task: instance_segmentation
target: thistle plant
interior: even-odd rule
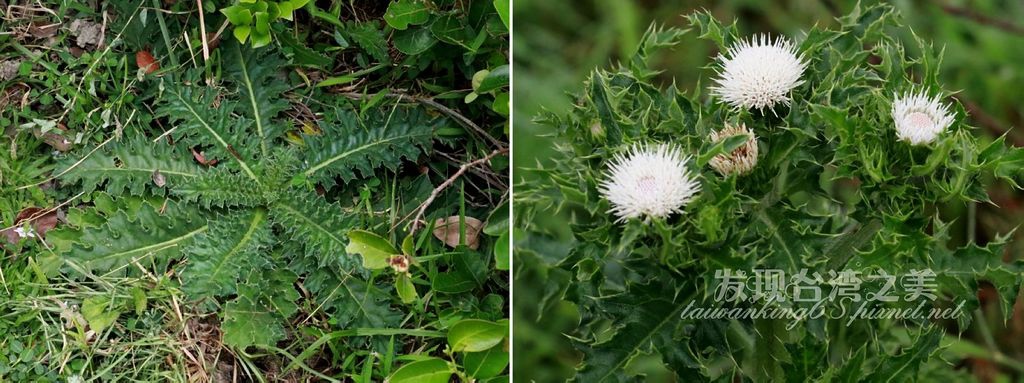
[[[918,38],[919,55],[909,56],[893,32],[905,28],[891,6],[856,7],[832,29],[811,28],[799,36],[749,36],[703,12],[688,15],[691,30],[652,26],[644,35],[635,55],[622,66],[593,72],[571,110],[545,113],[537,121],[550,127],[560,154],[551,165],[532,169],[546,180],[516,186],[517,223],[525,229],[516,249],[518,262],[551,261],[541,312],[550,307],[579,314],[579,325],[565,334],[582,355],[575,382],[628,381],[627,367],[641,354],[656,357],[682,381],[899,381],[962,377],[933,354],[971,325],[979,283],[995,285],[1004,321],[1009,316],[1024,275],[1020,264],[1003,262],[1006,235],[981,243],[951,234],[955,216],[946,207],[987,203],[986,182],[1002,182],[1019,189],[1024,173],[1024,149],[1008,147],[1003,138],[984,141],[966,121],[967,112],[937,80],[941,59],[932,45]],[[689,30],[714,43],[722,54],[706,69],[715,83],[684,91],[662,78],[650,59],[655,51],[675,47]],[[967,313],[946,318],[847,318],[866,302],[869,309],[908,309],[919,305],[905,296],[882,300],[887,280],[875,276],[923,276],[936,294],[921,307]],[[691,306],[820,310],[830,315],[786,319],[771,317],[707,319],[689,317]],[[852,275],[861,276],[859,300],[801,300],[793,287],[811,285],[826,293]],[[570,211],[573,244],[554,247],[536,223],[553,210]],[[747,298],[724,303],[715,298],[736,270],[742,283],[756,287]],[[794,277],[783,281],[778,299],[766,299],[761,270]]]

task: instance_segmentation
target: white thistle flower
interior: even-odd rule
[[[602,194],[612,205],[610,212],[619,217],[618,222],[643,216],[658,218],[681,212],[683,207],[690,202],[701,189],[695,175],[687,169],[686,164],[691,158],[683,155],[678,147],[662,144],[651,147],[639,145],[633,147],[625,154],[616,154],[599,188]]]
[[[736,126],[727,126],[723,129],[719,131],[711,133],[709,138],[712,142],[717,143],[727,138],[746,134],[749,138],[745,143],[731,152],[717,155],[708,162],[717,172],[723,175],[733,174],[742,175],[748,173],[756,166],[758,157],[758,148],[756,137],[752,131],[747,128],[742,123]]]
[[[929,98],[923,90],[916,93],[908,93],[901,97],[897,95],[892,108],[892,117],[894,121],[898,139],[914,145],[919,145],[931,143],[953,123],[953,116],[946,105],[940,104],[938,96]]]
[[[720,97],[727,103],[736,108],[746,109],[755,108],[760,110],[780,103],[790,105],[790,92],[804,82],[800,78],[807,66],[806,62],[797,54],[795,45],[789,40],[779,36],[773,41],[766,33],[746,40],[741,40],[729,48],[725,55],[718,56],[722,66],[718,71],[719,78],[714,80],[717,86],[711,87],[712,94]]]

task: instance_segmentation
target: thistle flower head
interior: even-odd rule
[[[717,143],[727,138],[741,135],[745,135],[749,137],[743,144],[729,153],[725,153],[717,155],[708,162],[717,172],[723,175],[733,174],[742,175],[750,172],[757,165],[758,149],[755,134],[741,123],[741,124],[734,126],[727,125],[724,129],[711,133],[709,138],[712,142]]]
[[[940,104],[938,96],[928,97],[924,91],[907,93],[901,97],[897,95],[892,107],[892,117],[894,121],[898,139],[914,145],[928,144],[932,142],[953,123],[953,116],[946,105]]]
[[[686,164],[691,157],[683,155],[678,147],[662,144],[651,147],[639,145],[633,147],[625,154],[618,154],[612,161],[599,188],[602,194],[612,205],[610,212],[619,217],[618,222],[643,216],[658,218],[681,212],[683,207],[690,202],[701,189],[695,175],[687,169]]]
[[[789,106],[791,90],[803,83],[800,78],[808,64],[797,54],[795,45],[788,39],[778,37],[773,40],[765,33],[746,40],[741,40],[729,48],[725,55],[720,56],[721,67],[718,71],[719,77],[713,81],[717,84],[711,88],[711,92],[735,108],[745,109],[756,108],[760,110],[781,103]]]

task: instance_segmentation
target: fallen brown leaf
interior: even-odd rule
[[[96,47],[102,43],[104,38],[102,25],[97,23],[81,19],[75,19],[69,26],[69,30],[73,35],[77,36],[76,43],[79,47],[85,48]]]
[[[0,231],[0,235],[6,238],[9,243],[17,243],[21,238],[28,237],[37,236],[45,237],[46,232],[56,227],[58,220],[58,213],[56,210],[43,214],[45,209],[34,207],[29,207],[22,210],[16,215],[14,227]],[[27,231],[19,224],[29,219],[33,219],[30,225],[32,231]]]
[[[145,70],[146,74],[150,74],[160,69],[159,63],[147,50],[143,50],[136,53],[136,63],[138,67]]]
[[[450,247],[456,247],[461,243],[460,238],[460,216],[451,216],[446,218],[440,218],[435,221],[433,233],[435,237],[443,242]],[[478,249],[479,245],[479,234],[483,227],[483,222],[476,218],[467,216],[465,217],[466,235],[465,244],[472,249]]]

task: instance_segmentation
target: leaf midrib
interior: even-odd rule
[[[243,76],[244,82],[249,94],[249,98],[253,111],[253,116],[255,120],[257,130],[260,140],[260,145],[263,155],[266,156],[268,151],[266,144],[260,112],[252,84],[246,64],[245,58],[241,51],[241,46],[236,45],[241,69]]]
[[[344,241],[343,241],[328,230],[314,221],[309,219],[308,217],[298,210],[292,207],[285,203],[280,203],[279,206],[288,210],[292,214],[302,220],[308,223],[319,230],[327,234],[334,241],[343,245],[344,245]]]
[[[253,236],[264,217],[264,213],[260,210],[255,210],[253,216],[253,218],[246,232],[234,247],[224,256],[220,260],[214,270],[210,275],[210,279],[214,279],[221,271],[229,258],[239,253],[246,243],[252,240]]]
[[[171,93],[174,94],[196,119],[218,142],[223,147],[230,152],[233,151],[232,147],[198,114],[189,102],[185,100],[180,93],[172,90]],[[244,161],[240,158],[236,156],[235,158],[247,175],[258,183],[260,183],[260,181]]]
[[[172,246],[177,243],[192,237],[206,231],[208,229],[208,225],[204,225],[193,231],[166,241],[133,249],[132,250],[109,254],[93,259],[93,262],[98,261],[105,260],[117,257],[129,255],[135,253],[148,251],[152,250],[154,252],[162,250]]]
[[[340,154],[318,164],[308,169],[303,173],[308,177],[318,170],[331,164],[332,163],[349,156],[357,152],[363,151],[371,147],[389,143],[393,141],[419,136],[430,135],[427,133],[422,133],[418,134],[409,134],[387,138],[382,140],[376,141],[363,145]]]
[[[132,172],[153,173],[154,171],[158,171],[162,174],[167,175],[175,175],[189,177],[197,177],[197,174],[173,171],[157,168],[147,169],[149,168],[138,168],[134,167],[128,168],[120,168],[116,167],[112,168],[106,167],[95,167],[91,168],[82,168],[79,172],[87,173],[93,171],[106,171],[111,172],[115,171],[128,172]]]

